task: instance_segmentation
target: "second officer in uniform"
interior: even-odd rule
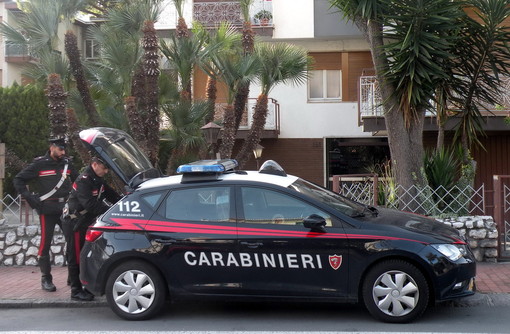
[[[113,189],[106,184],[103,178],[108,172],[108,167],[104,161],[97,157],[93,157],[89,166],[76,179],[73,185],[71,193],[63,214],[63,221],[62,225],[66,239],[67,245],[68,268],[71,287],[71,299],[81,301],[89,301],[93,299],[93,295],[83,288],[79,278],[79,269],[80,251],[84,244],[86,231],[89,225],[93,223],[96,217],[107,211],[111,204],[118,201],[120,197]]]

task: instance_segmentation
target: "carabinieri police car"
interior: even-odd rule
[[[131,320],[149,319],[161,310],[167,299],[216,297],[241,298],[246,300],[277,299],[308,301],[362,302],[373,317],[386,322],[409,322],[420,316],[431,303],[474,294],[475,260],[467,244],[456,230],[427,217],[363,205],[295,176],[289,175],[274,161],[266,161],[258,171],[240,171],[235,160],[206,160],[180,166],[177,171],[181,175],[161,177],[128,134],[115,129],[93,128],[80,132],[81,139],[107,162],[112,170],[128,185],[129,193],[89,227],[80,265],[82,284],[95,295],[106,295],[109,306],[120,317]]]

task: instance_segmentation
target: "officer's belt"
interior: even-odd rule
[[[69,214],[69,217],[72,219],[78,218],[82,216],[88,212],[86,209],[83,210],[75,213]]]

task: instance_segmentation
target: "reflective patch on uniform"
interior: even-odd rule
[[[37,174],[41,177],[42,176],[51,176],[56,175],[56,170],[45,170],[43,171],[39,171],[39,174]]]

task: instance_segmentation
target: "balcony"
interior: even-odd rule
[[[193,20],[200,22],[207,28],[213,28],[217,26],[222,22],[229,22],[235,27],[242,30],[243,22],[240,5],[238,1],[218,1],[196,0],[193,5]],[[259,1],[255,1],[250,11],[252,27],[257,35],[262,36],[272,36],[274,27],[272,19],[267,22],[263,22],[254,18],[255,15],[262,9],[266,10],[272,13],[272,6],[266,2]]]
[[[31,55],[29,48],[27,45],[6,41],[5,44],[5,61],[11,63],[31,63],[36,61],[37,59]]]
[[[375,76],[361,76],[359,82],[359,88],[358,113],[359,124],[363,126],[363,131],[375,133],[386,130],[384,115],[384,111],[382,105],[382,99],[379,85]],[[485,119],[483,125],[484,131],[509,131],[509,126],[505,123],[505,118],[510,116],[510,76],[503,79],[503,92],[500,97],[501,103],[497,106],[492,106],[480,107],[481,114]],[[435,112],[431,110],[426,112],[425,117],[424,131],[438,131]],[[445,126],[445,130],[452,130],[458,122],[454,117],[450,117]]]
[[[276,100],[272,98],[269,98],[268,105],[268,112],[264,129],[261,138],[278,138],[280,131],[280,106]],[[252,124],[254,109],[256,102],[256,98],[250,98],[248,101],[237,135],[237,139],[242,139],[246,138]],[[216,103],[215,114],[214,121],[221,124],[223,120],[224,109],[223,109],[226,103]]]

